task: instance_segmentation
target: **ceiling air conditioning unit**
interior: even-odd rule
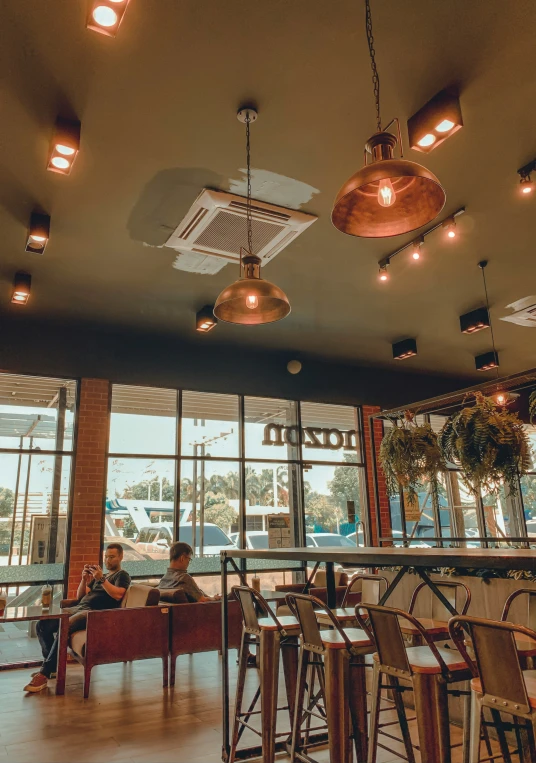
[[[536,327],[536,295],[532,295],[521,299],[507,306],[515,311],[512,314],[502,317],[501,320],[514,323],[521,326]]]
[[[227,263],[239,263],[240,247],[247,248],[247,236],[246,217],[247,203],[244,197],[222,192],[204,189],[200,194],[181,223],[164,245],[179,252],[173,267],[190,272],[213,274],[222,269]],[[255,252],[260,258],[263,266],[269,262],[317,219],[316,216],[258,201],[253,199],[251,206],[253,240]]]

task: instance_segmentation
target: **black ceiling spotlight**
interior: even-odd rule
[[[471,334],[490,327],[489,313],[486,307],[480,307],[459,317],[461,333]]]
[[[196,330],[202,333],[207,333],[215,327],[218,321],[213,312],[213,306],[209,305],[205,305],[196,315]]]
[[[485,371],[500,367],[499,366],[499,357],[497,351],[491,351],[486,353],[479,355],[475,357],[475,362],[476,370],[481,371]]]
[[[417,355],[417,344],[415,338],[410,338],[392,344],[393,358],[398,360],[405,359]]]
[[[49,239],[50,233],[50,216],[37,212],[33,212],[31,216],[28,231],[27,241],[25,251],[34,253],[43,254]]]
[[[13,284],[12,303],[22,305],[26,305],[30,296],[31,288],[31,275],[25,272],[20,271],[15,274]]]
[[[531,179],[531,173],[536,172],[536,159],[535,159],[525,165],[521,168],[516,171],[520,176],[520,189],[522,194],[531,194],[534,189],[534,183]]]

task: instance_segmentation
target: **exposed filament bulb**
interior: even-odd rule
[[[258,307],[258,299],[256,295],[248,295],[246,298],[246,304],[247,308],[252,309],[252,310]]]
[[[391,181],[387,177],[387,179],[380,180],[378,194],[378,202],[380,206],[387,207],[391,206],[395,203],[396,195]]]

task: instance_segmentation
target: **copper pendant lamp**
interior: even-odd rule
[[[426,168],[416,163],[403,159],[400,129],[397,136],[382,129],[380,115],[379,76],[376,68],[370,4],[370,0],[365,0],[367,37],[371,62],[376,109],[377,132],[366,142],[364,166],[344,184],[337,195],[332,212],[332,221],[335,227],[344,233],[360,237],[381,238],[407,233],[431,222],[442,211],[446,198],[445,193],[436,176]],[[394,148],[399,143],[401,158],[394,158]]]
[[[290,312],[291,308],[287,297],[279,287],[263,279],[260,274],[261,260],[253,251],[251,209],[250,125],[257,117],[257,112],[249,107],[238,111],[237,118],[246,125],[247,181],[247,194],[246,217],[248,246],[247,250],[240,248],[240,278],[221,292],[216,301],[214,308],[214,314],[218,320],[230,323],[244,325],[257,325],[271,323],[285,318]]]

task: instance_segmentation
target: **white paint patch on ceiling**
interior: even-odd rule
[[[300,181],[265,170],[252,168],[251,173],[252,198],[292,209],[299,209],[310,201],[320,191],[312,186]],[[229,179],[229,191],[234,194],[247,197],[247,170],[240,168],[243,178],[237,179]]]

